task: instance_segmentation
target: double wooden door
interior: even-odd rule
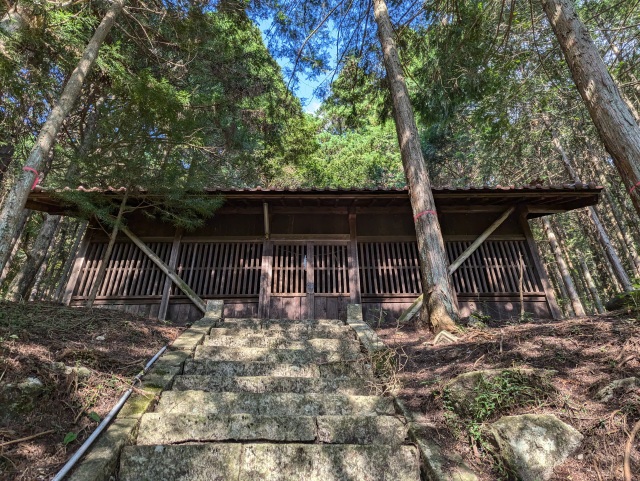
[[[265,254],[270,276],[262,287],[269,290],[260,299],[264,303],[263,312],[264,317],[276,318],[297,319],[344,318],[346,314],[346,307],[350,300],[353,289],[358,287],[354,277],[357,273],[357,267],[348,242],[344,241],[323,242],[318,240],[305,242],[273,242]]]

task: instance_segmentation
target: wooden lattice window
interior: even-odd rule
[[[515,294],[520,292],[520,259],[522,256],[523,272],[522,292],[528,294],[543,294],[541,283],[533,268],[533,263],[528,253],[525,241],[510,240],[506,241],[486,241],[451,275],[457,294]],[[471,243],[471,241],[448,241],[446,245],[449,261],[453,262]]]
[[[349,288],[347,245],[314,245],[314,254],[313,258],[314,268],[314,292],[318,294],[349,294]]]
[[[418,294],[421,290],[417,249],[416,242],[367,242],[358,244],[360,273],[361,295],[370,295]]]
[[[104,280],[96,297],[125,297],[148,296],[161,296],[165,276],[145,254],[132,243],[122,242],[116,242],[106,268]],[[89,245],[75,291],[75,297],[88,297],[90,293],[107,246],[107,242],[97,242]],[[165,242],[152,242],[147,244],[164,262],[168,262],[171,250],[171,243]]]
[[[306,293],[307,273],[306,274],[307,260],[307,246],[304,244],[275,244],[273,248],[272,275],[271,293],[276,294],[302,294]]]
[[[180,245],[176,270],[179,276],[201,297],[225,296],[259,296],[262,256],[262,242],[234,242],[230,243],[216,242],[185,242]],[[183,294],[174,286],[171,294],[178,295]]]

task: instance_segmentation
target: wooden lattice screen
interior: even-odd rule
[[[347,245],[315,245],[313,261],[314,263],[314,292],[320,294],[349,294],[348,260],[347,251]]]
[[[455,289],[460,294],[516,294],[520,292],[520,257],[522,256],[524,267],[522,271],[523,275],[523,293],[530,294],[536,293],[543,295],[544,290],[538,277],[533,269],[533,263],[527,251],[525,241],[509,240],[511,241],[485,241],[457,270],[452,276]],[[446,243],[447,252],[450,262],[454,260],[470,245],[471,241],[451,241]]]
[[[359,256],[361,295],[370,295],[418,294],[421,290],[416,242],[367,242],[358,244]]]
[[[164,275],[147,256],[132,243],[124,242],[116,242],[114,246],[106,271],[103,282],[98,293],[98,297],[114,297],[161,296],[164,283]],[[76,297],[85,298],[89,296],[107,244],[108,243],[90,243],[74,294]],[[168,262],[172,245],[168,242],[151,242],[147,244],[164,262]]]
[[[520,256],[522,255],[524,265],[523,274],[523,294],[543,294],[543,288],[533,269],[533,263],[527,251],[525,241],[506,240],[504,241],[485,241],[452,275],[454,287],[458,294],[514,294],[519,293]],[[359,243],[360,282],[362,295],[378,295],[417,294],[421,293],[417,247],[416,242],[390,242],[380,243]],[[446,248],[449,262],[453,262],[471,243],[471,241],[447,241]]]
[[[185,242],[180,245],[176,272],[200,297],[225,296],[258,296],[260,288],[262,249],[262,242],[236,242],[232,243],[214,242]],[[183,294],[174,286],[171,291],[173,295]]]
[[[271,293],[276,294],[301,294],[306,293],[307,273],[306,274],[307,260],[307,246],[303,244],[284,245],[276,244],[273,248],[272,277]]]

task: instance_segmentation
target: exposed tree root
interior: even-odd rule
[[[624,463],[623,467],[624,477],[624,481],[632,481],[632,476],[630,463],[632,446],[636,435],[640,429],[640,420],[635,423],[635,424],[630,434],[625,447],[624,454]]]

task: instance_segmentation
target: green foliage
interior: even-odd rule
[[[72,432],[68,432],[65,436],[63,440],[63,443],[65,446],[73,442],[77,439],[77,433]]]
[[[502,415],[508,414],[510,410],[516,407],[524,407],[538,404],[547,399],[553,391],[553,387],[547,379],[527,375],[517,370],[504,370],[499,375],[489,378],[482,376],[474,388],[471,400],[464,407],[464,417],[460,419],[454,415],[454,404],[446,389],[443,395],[444,409],[449,412],[449,419],[461,422],[473,443],[481,443],[482,423],[493,420]]]

